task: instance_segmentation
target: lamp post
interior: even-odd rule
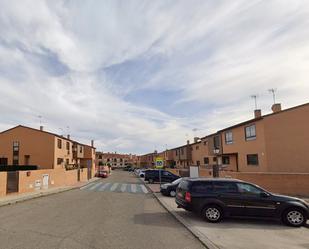
[[[220,149],[218,148],[214,148],[214,149],[213,151],[216,156],[216,165],[213,165],[213,176],[214,178],[219,177],[219,169],[218,154],[220,153]]]

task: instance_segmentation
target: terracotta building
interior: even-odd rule
[[[218,132],[222,142],[222,151],[220,158],[229,158],[230,164],[233,164],[237,171],[244,172],[286,172],[309,173],[309,103],[284,110],[281,110],[281,104],[276,104],[272,106],[272,113],[267,115],[262,116],[260,110],[256,110],[254,118],[245,122],[229,127]]]
[[[94,175],[95,163],[94,165],[95,157],[95,149],[93,145],[93,140],[91,145],[87,145],[71,140],[69,136],[67,137],[62,136],[49,132],[43,130],[43,127],[36,129],[20,125],[0,133],[0,165],[36,165],[38,169],[79,168],[79,167],[88,168],[88,172],[89,176]]]
[[[136,167],[138,163],[138,158],[136,155],[128,154],[111,153],[109,152],[106,153],[102,152],[97,152],[96,155],[96,165],[99,166],[103,165],[106,166],[110,166],[114,168],[123,168],[127,166],[131,166]]]
[[[168,168],[172,165],[178,168],[187,168],[192,165],[207,168],[211,168],[215,165],[219,165],[220,169],[242,172],[277,172],[300,173],[309,173],[309,103],[290,108],[281,111],[281,104],[274,104],[272,107],[272,113],[262,116],[261,110],[254,110],[254,118],[221,130],[215,133],[196,140],[191,145],[188,141],[187,144],[167,151],[165,158],[165,164]],[[154,160],[154,155],[153,153],[142,156],[145,161]]]

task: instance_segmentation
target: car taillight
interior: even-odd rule
[[[185,195],[185,199],[187,202],[191,202],[191,194],[188,192],[186,192]]]

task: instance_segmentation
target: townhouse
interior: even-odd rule
[[[0,133],[0,165],[35,165],[39,169],[58,169],[63,168],[63,169],[86,168],[88,169],[88,178],[91,178],[94,174],[95,150],[92,140],[91,145],[87,145],[71,140],[69,135],[66,137],[45,131],[42,126],[38,129],[28,127],[20,125]]]
[[[309,103],[283,110],[281,108],[281,104],[275,104],[271,107],[272,113],[266,115],[262,115],[261,110],[255,110],[253,118],[244,122],[228,127],[210,135],[197,139],[191,144],[187,140],[187,144],[182,146],[165,151],[165,167],[175,167],[181,169],[191,166],[198,166],[201,168],[212,168],[216,165],[223,170],[239,172],[271,172],[294,173],[309,173]],[[152,153],[141,156],[145,161],[153,160],[159,153]]]
[[[255,110],[255,114],[254,118],[245,122],[223,129],[218,132],[222,143],[222,152],[218,156],[223,160],[229,161],[235,168],[237,172],[285,172],[309,173],[309,103],[284,110],[281,110],[281,104],[272,105],[272,113],[262,116],[260,110]]]
[[[128,166],[137,166],[137,163],[138,159],[136,155],[128,154],[111,153],[109,152],[105,153],[101,152],[96,152],[96,165],[99,166],[110,166],[114,168],[122,168]]]

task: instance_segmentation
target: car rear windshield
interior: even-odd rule
[[[188,190],[189,186],[189,182],[185,180],[184,180],[180,182],[179,187],[180,188],[184,190]]]

